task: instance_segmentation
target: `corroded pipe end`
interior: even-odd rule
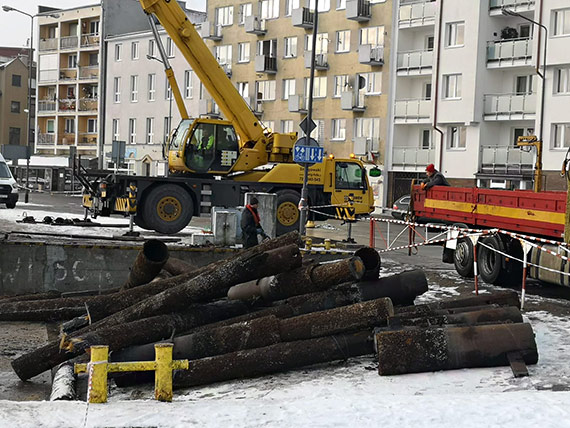
[[[350,258],[350,262],[349,265],[350,271],[354,277],[354,278],[358,280],[362,279],[364,274],[366,270],[365,265],[362,259],[359,257],[354,256]]]
[[[165,243],[156,239],[152,239],[145,242],[143,246],[143,254],[149,261],[159,263],[165,263],[169,256],[169,252],[167,247]]]
[[[251,281],[233,286],[228,290],[227,296],[229,300],[249,300],[256,297],[260,296],[261,294],[260,288],[257,280]]]
[[[379,253],[374,248],[370,247],[362,247],[355,252],[353,256],[359,257],[363,261],[365,268],[365,272],[361,280],[374,280],[378,279],[380,271],[381,265],[381,259]]]

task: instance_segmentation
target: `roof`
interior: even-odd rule
[[[0,57],[6,57],[15,58],[19,56],[25,56],[27,57],[29,52],[29,48],[25,47],[12,47],[0,46]]]

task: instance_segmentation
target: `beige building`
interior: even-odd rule
[[[28,128],[28,116],[26,112],[28,99],[28,68],[20,58],[14,58],[0,65],[0,145],[8,144],[13,145],[25,145],[27,140]]]
[[[67,155],[71,146],[76,147],[78,154],[93,157],[98,155],[98,145],[100,62],[101,43],[100,36],[101,5],[93,5],[58,11],[58,18],[41,14],[38,16],[39,34],[38,51],[36,152],[48,155]]]
[[[314,85],[313,118],[317,125],[312,135],[324,146],[327,153],[346,158],[352,153],[382,165],[387,129],[390,45],[392,14],[392,1],[320,0],[316,49],[316,68]],[[208,4],[208,21],[202,25],[202,34],[218,60],[225,68],[241,94],[268,127],[280,132],[300,131],[298,124],[306,116],[310,69],[310,56],[314,17],[314,2],[306,3],[299,0],[268,0],[236,3],[230,0],[210,0]],[[201,113],[214,113],[217,106],[205,99]]]

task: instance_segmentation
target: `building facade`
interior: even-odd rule
[[[426,165],[433,162],[455,185],[516,189],[532,188],[536,149],[515,147],[518,136],[535,135],[543,141],[544,188],[552,191],[564,185],[558,174],[563,157],[570,146],[569,119],[563,116],[570,107],[569,71],[570,57],[564,48],[570,39],[570,8],[566,0],[488,0],[477,2],[468,0],[440,1],[419,1],[399,0],[395,5],[393,42],[398,59],[392,63],[391,100],[392,109],[390,139],[386,151],[389,185],[384,196],[388,203],[407,193],[412,179],[422,176]],[[540,27],[528,20],[543,24],[548,30],[548,38]],[[545,42],[547,46],[546,71],[543,72]],[[504,13],[502,7],[515,13]]]
[[[99,135],[100,103],[99,93],[101,72],[100,61],[102,43],[100,35],[101,21],[101,6],[98,4],[65,10],[57,10],[57,17],[49,16],[53,11],[38,15],[39,35],[38,47],[36,152],[45,155],[68,155],[71,147],[75,147],[78,154],[88,157],[95,157],[99,155],[98,145]]]
[[[27,145],[29,128],[27,109],[28,107],[28,67],[26,63],[17,57],[11,59],[7,57],[5,62],[0,63],[0,145]],[[25,59],[27,62],[27,55]]]

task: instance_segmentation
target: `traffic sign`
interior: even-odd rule
[[[316,124],[312,119],[310,123],[308,123],[307,118],[308,120],[308,116],[304,116],[306,117],[300,122],[299,126],[304,133],[306,135],[310,135],[312,131],[316,128]]]
[[[324,155],[324,148],[319,146],[317,142],[313,139],[308,140],[303,137],[297,141],[294,147],[293,158],[294,162],[301,164],[309,164],[322,163]]]

